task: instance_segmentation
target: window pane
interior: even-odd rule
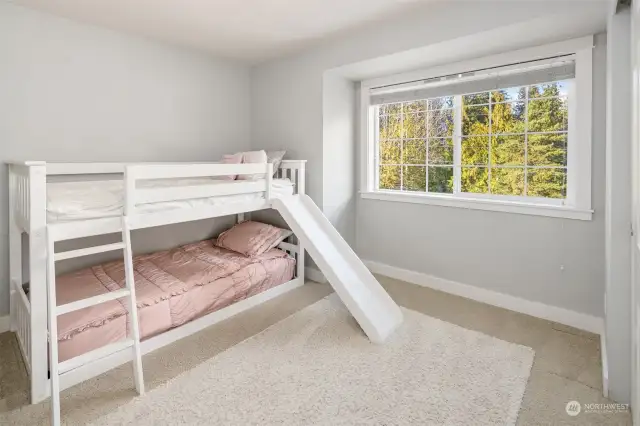
[[[445,109],[441,110],[428,112],[428,137],[450,137],[453,135],[454,125],[453,109]]]
[[[429,139],[429,147],[428,160],[429,164],[449,164],[453,165],[454,148],[453,143],[453,139],[449,138],[442,138],[438,139]]]
[[[384,115],[380,115],[379,118],[379,126],[378,130],[379,140],[383,140],[388,139],[388,125],[389,121],[388,116]]]
[[[426,112],[419,112],[415,113],[404,114],[404,120],[403,125],[405,132],[405,138],[422,138],[426,137]]]
[[[505,195],[520,196],[524,196],[524,168],[491,168],[491,192],[494,194]]]
[[[472,137],[463,137],[461,143],[461,165],[488,165],[489,136],[474,136]]]
[[[402,164],[418,164],[418,165],[426,163],[426,144],[425,140],[406,140],[403,142],[402,159]]]
[[[491,93],[492,102],[501,102],[517,100],[522,100],[526,99],[526,87],[515,87],[514,88],[500,89]]]
[[[428,101],[428,108],[431,110],[437,110],[449,108],[454,108],[454,99],[451,95],[447,97],[445,97],[430,99]]]
[[[535,166],[566,166],[567,156],[567,134],[532,134],[528,135],[528,165]]]
[[[477,193],[488,193],[488,172],[487,167],[463,167],[461,170],[461,188],[462,192]]]
[[[460,191],[470,193],[551,198],[566,198],[567,172],[568,93],[571,80],[529,86],[508,88],[463,95],[461,115]],[[454,186],[454,96],[387,104],[378,106],[379,189],[452,194]]]
[[[462,134],[464,135],[489,134],[489,105],[483,105],[481,106],[472,106],[463,108],[462,129]]]
[[[554,198],[566,198],[566,168],[556,169],[551,168],[549,169],[527,169],[527,196]]]
[[[425,100],[416,100],[418,101],[414,101],[405,103],[404,108],[404,112],[406,113],[410,113],[424,111],[427,109],[427,101]]]
[[[380,142],[380,160],[381,164],[401,164],[401,141],[389,141],[387,142]]]
[[[402,103],[396,103],[392,104],[386,104],[386,114],[400,114],[402,111]]]
[[[404,166],[403,183],[403,190],[410,191],[419,191],[426,192],[426,166]]]
[[[492,104],[491,117],[491,129],[492,133],[523,133],[525,130],[525,102],[508,102],[504,103]]]
[[[401,166],[380,166],[379,171],[379,189],[400,190],[401,188]]]
[[[567,92],[567,83],[562,81],[557,81],[559,82],[546,83],[535,85],[529,87],[529,99],[544,97],[566,96]]]
[[[400,114],[388,115],[388,124],[387,139],[402,139],[403,135],[402,128],[402,117]]]
[[[429,166],[429,181],[428,188],[429,192],[440,193],[453,193],[453,180],[454,178],[453,167],[437,167]]]
[[[489,103],[489,98],[490,92],[484,92],[480,93],[465,95],[462,97],[463,102],[463,106],[471,105],[484,104]]]
[[[499,165],[525,165],[525,135],[508,135],[506,136],[492,136],[491,154],[492,164]]]
[[[567,129],[567,103],[563,98],[553,98],[537,99],[529,101],[528,108],[528,131],[533,132],[541,132],[562,131]]]

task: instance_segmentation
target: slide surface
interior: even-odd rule
[[[401,310],[316,205],[307,195],[296,195],[273,199],[273,208],[277,209],[288,224],[295,233],[330,283],[342,301],[372,342],[381,343],[401,324],[403,319]]]

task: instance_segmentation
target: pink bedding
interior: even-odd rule
[[[135,283],[141,335],[143,339],[148,338],[281,284],[292,279],[296,261],[280,250],[274,248],[257,257],[249,258],[234,252],[214,246],[211,240],[207,240],[166,251],[134,257]],[[60,316],[58,322],[59,360],[63,361],[86,352],[125,338],[127,334],[127,320],[126,299],[120,299]],[[124,272],[122,260],[80,270],[57,278],[57,299],[58,305],[124,288]]]

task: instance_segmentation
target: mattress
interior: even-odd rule
[[[47,184],[47,222],[54,222],[80,220],[107,217],[119,216],[123,214],[124,193],[122,180],[104,180],[100,181],[64,182],[52,182]],[[137,205],[138,212],[149,213],[166,210],[195,208],[205,206],[212,206],[233,203],[245,203],[263,198],[263,193],[252,193],[192,199]],[[241,181],[216,180],[209,178],[193,178],[191,179],[159,179],[140,182],[139,188],[178,188],[188,186],[197,186],[233,185]],[[294,184],[288,179],[272,179],[272,196],[281,196],[292,195],[294,191]]]
[[[237,253],[214,246],[211,239],[165,251],[134,257],[135,283],[141,336],[143,340],[178,326],[284,283],[292,279],[295,268],[295,260],[282,250],[273,249],[255,258],[249,258]],[[127,338],[128,314],[126,299],[119,299],[66,314],[58,317],[59,358],[60,362],[106,345]],[[84,269],[57,277],[56,288],[58,306],[125,287],[123,261],[116,261]]]

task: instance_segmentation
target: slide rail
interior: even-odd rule
[[[372,342],[381,343],[402,323],[402,313],[400,309],[356,254],[311,199],[306,195],[296,195],[274,199],[273,205],[298,237],[343,302]]]

